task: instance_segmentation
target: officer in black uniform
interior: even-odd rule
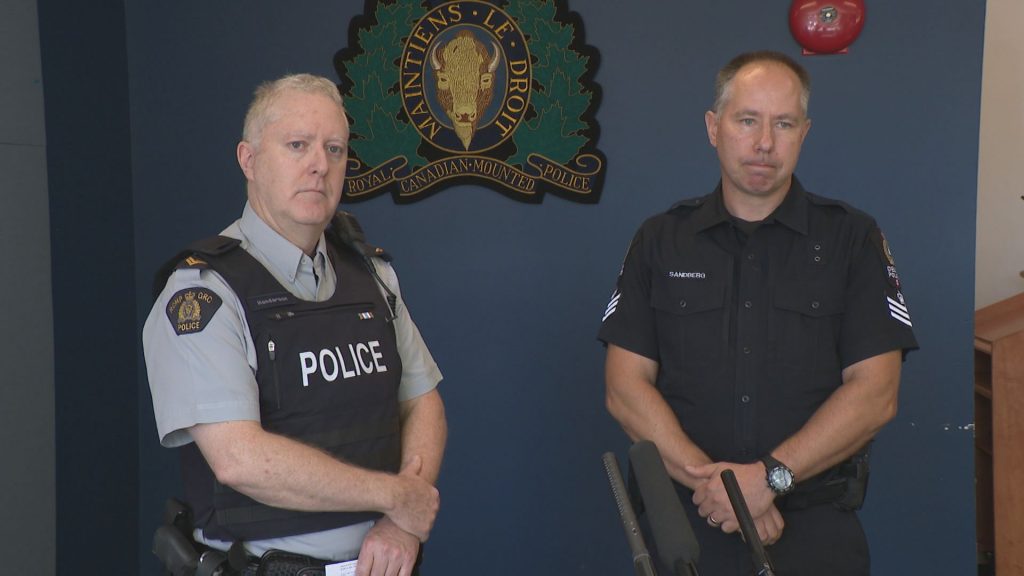
[[[644,223],[631,243],[598,337],[607,344],[606,389],[608,409],[632,439],[656,442],[701,542],[700,571],[718,576],[753,574],[748,548],[735,533],[740,528],[719,476],[722,469],[732,468],[779,575],[867,575],[870,567],[866,540],[856,515],[866,489],[868,448],[875,433],[895,415],[901,364],[905,352],[916,348],[911,321],[888,243],[871,217],[843,203],[808,193],[793,174],[808,129],[809,76],[799,64],[781,53],[757,52],[737,56],[717,74],[715,105],[705,116],[708,138],[720,157],[721,182],[710,195],[683,201]]]

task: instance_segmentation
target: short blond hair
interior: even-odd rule
[[[784,66],[796,75],[801,85],[800,100],[800,105],[805,116],[807,116],[811,89],[811,81],[810,76],[806,69],[795,60],[787,55],[776,51],[763,50],[744,53],[735,57],[717,73],[715,85],[715,95],[711,110],[716,114],[720,114],[722,109],[731,96],[731,90],[733,81],[740,70],[748,65],[766,62],[773,63]]]
[[[275,80],[262,83],[255,90],[244,121],[242,139],[254,146],[258,145],[265,126],[276,119],[272,111],[272,106],[284,92],[295,91],[311,94],[322,95],[336,103],[343,117],[345,115],[342,97],[338,87],[335,83],[324,77],[304,73],[288,75]]]

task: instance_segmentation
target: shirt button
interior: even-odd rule
[[[748,300],[744,302],[744,307],[748,309],[752,308],[752,302]]]
[[[746,354],[750,354],[751,352],[751,351],[750,347],[744,346],[742,349],[743,353]]]
[[[741,398],[741,402],[745,404],[749,403],[750,401],[750,397],[747,395],[743,395]]]
[[[752,253],[751,253],[747,255],[747,259],[749,260],[753,260],[755,259],[755,255]]]
[[[821,250],[821,245],[819,244],[815,244],[813,248],[816,252],[817,251]]]
[[[818,301],[812,301],[811,304],[811,308],[816,310],[820,308],[820,302]]]
[[[685,308],[687,306],[687,302],[685,300],[681,300],[679,303],[679,305],[681,308]]]
[[[819,256],[814,256],[813,260],[816,262],[820,262],[821,261],[821,257]]]

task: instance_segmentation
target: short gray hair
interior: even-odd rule
[[[275,80],[262,83],[255,91],[244,120],[242,139],[254,145],[258,145],[264,127],[275,119],[271,111],[273,105],[280,95],[289,91],[295,91],[311,94],[323,95],[337,104],[343,116],[344,108],[342,97],[337,85],[327,78],[310,74],[291,74]]]
[[[737,56],[731,60],[717,73],[715,85],[715,95],[712,110],[717,116],[731,95],[732,83],[737,73],[746,65],[762,62],[773,62],[784,66],[791,70],[798,78],[801,84],[800,102],[804,115],[807,116],[811,87],[810,76],[806,69],[789,56],[780,52],[764,50],[744,53]]]

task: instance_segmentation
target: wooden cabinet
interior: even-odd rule
[[[974,373],[977,534],[979,556],[994,551],[996,576],[1024,575],[1024,293],[977,310],[975,314],[975,368]]]

